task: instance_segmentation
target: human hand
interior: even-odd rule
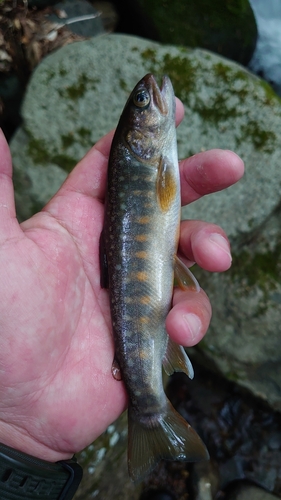
[[[19,225],[15,216],[11,161],[8,146],[2,134],[0,138],[0,398],[0,442],[40,458],[55,461],[66,459],[89,444],[126,408],[127,398],[124,385],[113,378],[111,369],[114,353],[108,296],[107,291],[100,288],[99,239],[103,223],[104,200],[108,157],[113,133],[111,132],[99,141],[77,165],[58,192],[41,212]],[[243,175],[243,163],[233,152],[212,149],[180,162],[183,204],[187,204],[208,193],[221,190],[236,182]],[[228,239],[220,227],[200,221],[182,222],[180,242],[180,254],[210,271],[222,271],[229,268],[231,261]],[[174,295],[174,305],[167,318],[167,330],[174,340],[186,346],[196,344],[207,331],[211,315],[211,307],[205,292],[182,291],[177,289]],[[182,105],[178,103],[178,122],[183,118]]]

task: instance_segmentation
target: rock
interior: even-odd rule
[[[112,499],[117,500],[138,500],[140,495],[141,485],[134,484],[128,477],[127,462],[127,421],[126,414],[123,414],[114,424],[109,426],[106,432],[101,436],[91,445],[77,455],[78,462],[83,468],[83,479],[73,500],[91,500],[94,498],[98,500]]]
[[[176,0],[172,2],[165,0],[138,0],[137,4],[156,30],[157,39],[163,43],[176,44],[194,48],[198,47],[210,50],[245,65],[250,61],[255,47],[257,36],[257,31],[255,19],[249,0],[244,0],[233,3],[217,0],[210,2],[206,0],[192,0],[188,2],[184,0]],[[127,0],[127,7],[129,11],[137,7]]]
[[[243,484],[233,489],[230,494],[225,497],[225,500],[277,500],[278,497],[262,489],[251,485]]]
[[[235,150],[244,160],[246,165],[246,176],[237,185],[223,192],[208,196],[183,209],[183,217],[208,220],[223,225],[232,242],[234,251],[234,265],[232,270],[222,275],[197,273],[212,301],[214,314],[209,334],[199,347],[205,358],[213,362],[227,376],[250,388],[253,392],[265,398],[277,409],[281,409],[281,351],[279,335],[280,314],[280,286],[279,261],[280,241],[278,215],[272,215],[280,203],[281,172],[280,167],[280,141],[277,133],[281,125],[281,108],[279,99],[268,85],[236,64],[204,50],[162,45],[139,38],[122,35],[106,35],[66,46],[44,59],[34,72],[23,105],[23,128],[19,130],[11,145],[14,159],[18,213],[22,220],[46,202],[72,167],[101,136],[116,125],[129,92],[145,73],[152,72],[159,77],[166,73],[170,76],[177,94],[184,102],[186,113],[185,120],[178,130],[179,157],[185,157],[205,149],[218,148]]]
[[[62,0],[61,2],[57,2],[54,6],[54,13],[48,17],[48,20],[52,22],[67,26],[69,30],[82,37],[90,37],[100,35],[104,32],[99,12],[86,0],[72,1],[74,0]],[[63,14],[63,17],[59,17],[58,14]]]
[[[204,351],[210,362],[215,364],[227,377],[250,389],[253,393],[267,401],[275,409],[281,411],[281,369],[280,326],[281,316],[280,312],[281,294],[281,253],[280,208],[261,225],[257,234],[251,233],[251,240],[234,247],[233,264],[231,269],[227,273],[208,275],[198,270],[197,276],[209,295],[213,306],[213,317],[208,336],[199,344],[199,349]]]
[[[191,477],[192,489],[193,487],[194,500],[213,500],[218,492],[219,479],[218,474],[218,470],[216,470],[212,461],[201,462],[195,463],[192,469]]]

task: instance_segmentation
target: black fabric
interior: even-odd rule
[[[82,478],[82,469],[74,459],[53,463],[38,459],[27,454],[18,451],[0,443],[0,500],[16,500],[20,499],[31,500],[71,500],[76,492]]]

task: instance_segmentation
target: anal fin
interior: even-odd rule
[[[175,277],[177,284],[180,288],[184,290],[187,289],[192,290],[196,292],[200,292],[200,286],[197,280],[190,270],[187,267],[179,258],[176,254],[175,256],[175,260],[174,271]]]
[[[166,353],[163,360],[163,367],[168,376],[175,372],[182,372],[186,374],[192,380],[194,376],[194,371],[190,360],[183,347],[173,342],[169,337]]]

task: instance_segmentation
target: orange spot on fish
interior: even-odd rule
[[[143,271],[140,271],[136,273],[136,279],[140,281],[146,281],[148,280],[148,276],[147,272]]]
[[[146,251],[139,251],[135,253],[135,255],[137,258],[146,259],[148,255]]]
[[[138,223],[141,224],[148,224],[150,221],[151,220],[149,216],[141,216],[143,217],[139,217],[137,220]]]
[[[150,300],[150,296],[142,296],[139,301],[140,303],[145,305],[149,304],[151,299]]]
[[[140,242],[144,242],[148,240],[148,236],[145,234],[140,234],[135,236],[135,240]]]
[[[148,358],[150,354],[148,353],[144,350],[140,350],[139,355],[140,358],[142,359],[146,359]]]
[[[142,324],[148,324],[149,322],[149,318],[147,316],[143,316],[139,318],[139,319]]]

